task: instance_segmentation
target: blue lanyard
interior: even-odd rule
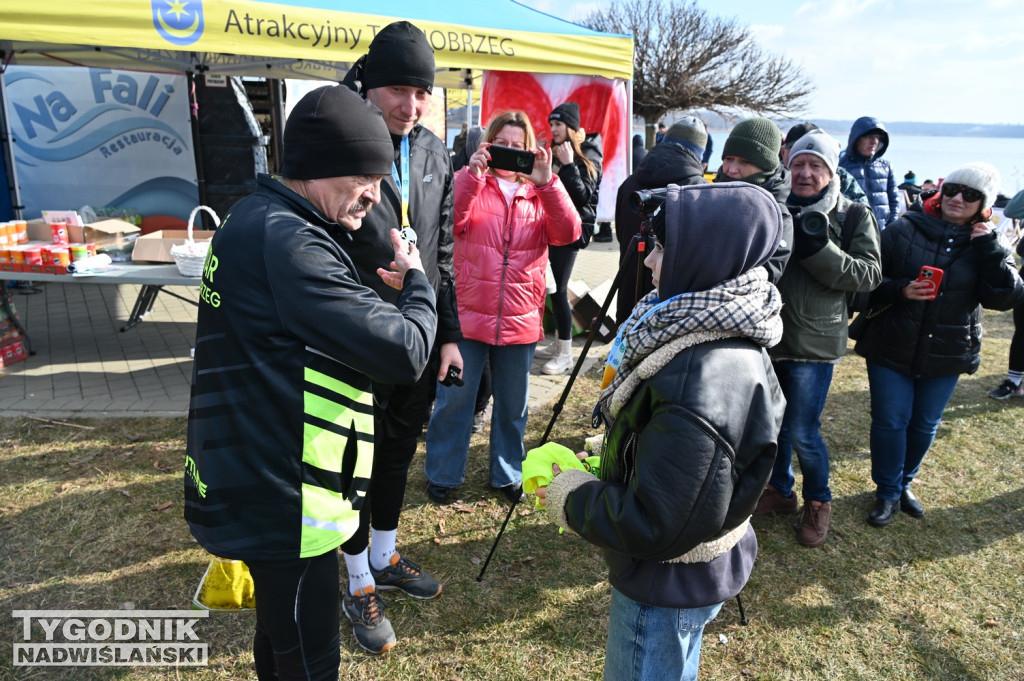
[[[402,137],[400,148],[400,168],[397,164],[392,168],[394,181],[400,189],[402,206],[401,213],[401,225],[405,227],[409,226],[409,199],[410,195],[409,146],[408,136]]]

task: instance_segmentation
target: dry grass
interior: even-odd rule
[[[928,512],[922,521],[901,514],[890,527],[876,530],[863,521],[873,499],[867,448],[867,384],[862,360],[851,355],[838,367],[823,426],[832,451],[834,500],[831,537],[820,551],[796,545],[791,518],[756,522],[762,552],[743,597],[751,625],[740,627],[734,600],[706,630],[701,679],[802,680],[806,679],[1007,680],[1024,678],[1024,473],[1020,421],[1024,400],[1000,404],[984,396],[1003,376],[1011,322],[1006,314],[990,316],[982,371],[961,381],[916,488]],[[208,559],[192,540],[180,515],[184,421],[156,419],[124,421],[79,421],[91,430],[29,420],[0,420],[0,620],[4,643],[0,651],[0,679],[253,679],[250,648],[252,614],[217,615],[196,628],[210,647],[210,666],[199,670],[156,668],[13,668],[11,644],[21,633],[6,613],[16,609],[111,609],[130,603],[145,609],[186,608]],[[387,612],[399,634],[400,646],[384,658],[372,658],[357,649],[343,621],[342,679],[599,679],[610,594],[598,553],[571,533],[559,536],[543,515],[523,506],[517,513],[483,582],[475,579],[507,508],[487,489],[484,439],[476,439],[460,503],[443,508],[430,504],[423,493],[422,458],[413,465],[399,548],[441,577],[446,589],[440,600],[423,603],[392,596]],[[590,433],[589,416],[596,384],[592,376],[581,379],[557,425],[553,439],[576,447]],[[547,410],[532,417],[528,444],[536,443],[551,414]]]

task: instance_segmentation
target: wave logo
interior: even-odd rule
[[[190,45],[198,40],[202,35],[204,27],[204,16],[201,0],[151,0],[154,26],[159,34],[170,43],[180,46]]]
[[[175,93],[174,77],[90,69],[88,84],[78,74],[63,87],[26,67],[6,77],[13,130],[17,135],[16,153],[19,163],[34,166],[41,162],[61,163],[77,159],[98,150],[103,158],[118,156],[132,146],[149,158],[153,152],[165,150],[179,156],[189,147],[181,132],[159,119]]]

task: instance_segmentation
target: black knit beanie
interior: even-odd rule
[[[569,128],[575,131],[580,130],[580,116],[578,104],[572,101],[568,101],[556,107],[549,116],[549,121],[561,121]]]
[[[282,176],[289,179],[301,180],[358,175],[388,175],[394,162],[394,149],[389,132],[379,109],[346,87],[336,85],[322,87],[307,93],[295,106],[288,118],[284,129]]]
[[[774,172],[780,164],[779,154],[781,145],[781,132],[775,123],[765,118],[757,118],[745,119],[736,125],[725,142],[722,157],[733,156],[742,158],[766,172]]]
[[[361,82],[364,90],[396,85],[418,87],[432,93],[435,74],[435,63],[433,51],[424,32],[407,21],[399,21],[388,25],[377,34],[371,42],[364,62]]]

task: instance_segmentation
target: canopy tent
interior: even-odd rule
[[[51,0],[47,1],[5,0],[0,9],[0,71],[9,66],[79,66],[199,76],[212,74],[339,81],[358,57],[365,53],[376,31],[393,21],[406,18],[425,31],[435,52],[438,88],[477,88],[483,71],[495,71],[594,76],[628,81],[632,76],[633,42],[630,36],[604,34],[549,16],[510,0],[451,0],[441,3],[396,0],[388,6],[389,14],[372,14],[350,0],[150,0]],[[6,162],[17,208],[18,182],[10,142],[17,143],[3,114]],[[193,115],[193,148],[201,202],[206,197],[198,132]],[[3,78],[0,78],[0,107],[4,106]]]
[[[547,15],[510,0],[448,0],[444,2],[392,1],[386,14],[367,13],[365,3],[333,0],[245,0],[74,0],[5,0],[0,10],[0,50],[5,64],[42,65],[73,65],[179,73],[218,73],[259,77],[339,80],[366,48],[377,30],[393,21],[407,18],[425,31],[435,51],[440,87],[467,87],[465,69],[592,75],[630,80],[633,72],[633,40],[630,36],[604,34]]]

